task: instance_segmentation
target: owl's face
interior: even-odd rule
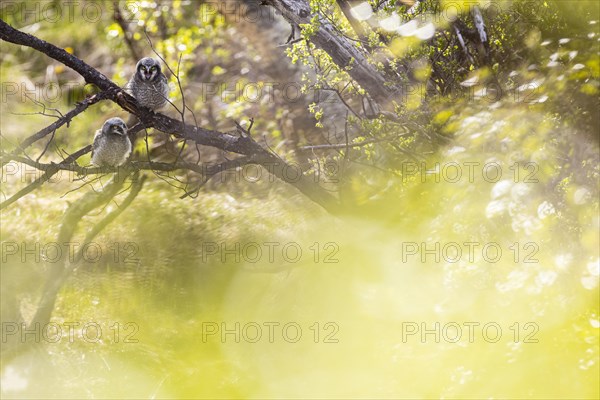
[[[107,134],[114,134],[123,136],[127,135],[127,127],[125,123],[121,118],[116,117],[107,120],[104,124],[102,128],[102,133]]]
[[[149,57],[145,57],[138,61],[136,68],[136,73],[140,80],[145,81],[154,81],[161,73],[161,68],[160,63],[156,60]]]

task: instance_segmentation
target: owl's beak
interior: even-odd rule
[[[113,131],[118,134],[120,135],[124,135],[125,134],[124,129],[120,126],[116,125],[118,126],[114,126]]]

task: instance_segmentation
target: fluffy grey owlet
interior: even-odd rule
[[[94,165],[102,167],[107,166],[116,167],[124,164],[131,153],[132,149],[132,145],[127,133],[127,127],[124,121],[120,118],[111,118],[104,123],[101,129],[96,131],[92,147],[92,156],[91,161]]]
[[[145,57],[138,61],[135,74],[131,78],[125,87],[125,91],[137,99],[140,104],[154,111],[163,108],[167,103],[169,88],[167,80],[165,76],[162,72],[160,63],[155,59],[149,57]]]

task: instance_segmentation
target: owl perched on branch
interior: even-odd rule
[[[132,149],[132,145],[127,133],[128,129],[124,121],[120,118],[111,118],[104,123],[101,129],[96,131],[92,147],[92,155],[91,162],[95,165],[101,167],[107,166],[114,167],[123,165],[131,153]]]
[[[148,57],[146,57],[139,60],[136,66],[136,71],[124,88],[126,92],[133,96],[142,105],[154,111],[161,109],[167,104],[168,100],[169,88],[167,79],[161,70],[161,66],[158,60]]]

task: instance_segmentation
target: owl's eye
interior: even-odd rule
[[[152,67],[151,67],[150,71],[153,72],[157,70],[157,68],[158,67],[154,66]]]

